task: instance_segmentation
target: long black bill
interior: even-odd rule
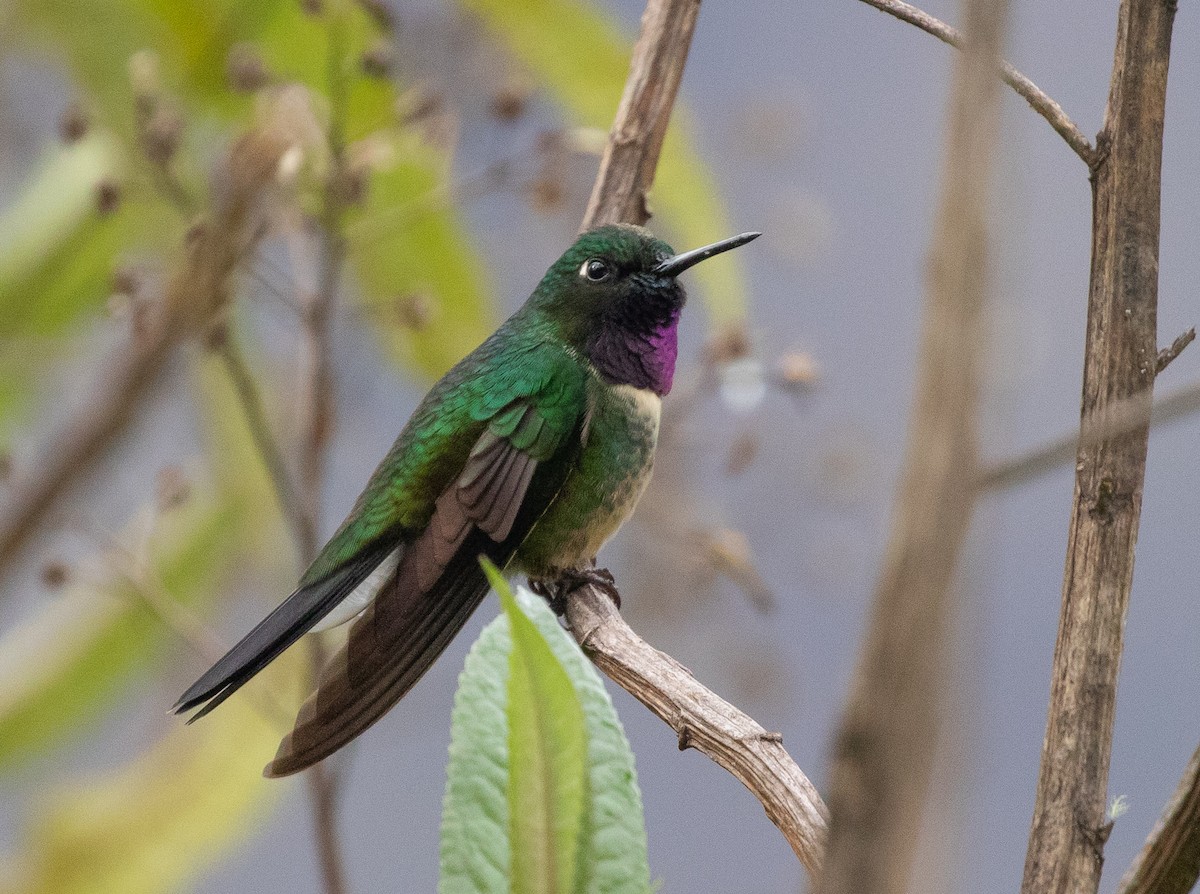
[[[657,275],[674,277],[698,263],[719,254],[746,244],[759,237],[762,233],[756,232],[745,233],[699,248],[673,256],[661,262],[652,272]]]

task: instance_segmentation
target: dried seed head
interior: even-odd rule
[[[712,337],[703,348],[704,359],[711,364],[726,364],[745,357],[749,355],[751,348],[749,335],[744,327],[735,324],[724,328]]]
[[[70,568],[65,562],[54,560],[43,565],[40,576],[43,584],[47,589],[58,590],[67,584],[70,578]]]
[[[420,332],[426,329],[431,321],[434,313],[434,304],[427,294],[415,293],[398,297],[395,302],[396,319],[401,326],[414,332]]]
[[[175,110],[164,103],[159,102],[142,126],[140,135],[143,152],[152,163],[159,166],[166,166],[178,150],[182,138],[183,122],[181,115]]]
[[[66,106],[60,118],[58,126],[60,136],[64,143],[69,145],[77,142],[88,134],[90,127],[90,119],[82,104],[74,100]]]
[[[792,351],[781,355],[776,364],[776,374],[779,384],[783,387],[788,389],[799,390],[811,388],[818,381],[820,374],[819,366],[811,355],[800,351]]]
[[[164,513],[180,507],[186,503],[191,495],[191,485],[183,470],[177,466],[166,466],[158,471],[155,478],[155,503],[159,513]]]
[[[250,93],[258,90],[266,85],[270,79],[266,65],[256,46],[248,43],[239,43],[231,47],[227,60],[226,73],[230,88],[237,92]]]
[[[97,212],[102,216],[108,216],[112,214],[119,208],[122,197],[122,192],[119,184],[111,180],[105,179],[96,184],[95,191],[95,201]]]
[[[363,73],[369,77],[381,79],[386,79],[391,76],[395,62],[395,48],[390,38],[379,38],[367,49],[363,53],[360,60],[360,65]]]
[[[542,213],[551,213],[562,208],[565,198],[565,191],[561,178],[548,174],[542,174],[529,183],[528,193],[532,208],[536,211]]]
[[[490,109],[493,116],[499,120],[509,122],[513,121],[524,115],[533,92],[532,85],[526,80],[511,79],[497,89],[491,98]]]
[[[440,94],[422,85],[416,85],[400,95],[396,102],[396,109],[399,122],[402,126],[414,125],[438,113],[443,105],[443,100]]]

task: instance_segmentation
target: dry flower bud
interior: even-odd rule
[[[166,466],[158,471],[155,478],[155,503],[159,512],[164,513],[180,507],[187,502],[191,494],[191,485],[183,471],[177,466]]]
[[[65,562],[55,560],[49,562],[42,566],[40,577],[44,586],[51,590],[59,590],[70,580],[70,568]]]
[[[565,197],[565,190],[562,183],[561,178],[543,174],[534,179],[528,186],[528,192],[532,207],[536,211],[543,213],[549,213],[558,210],[562,207]]]
[[[72,101],[64,110],[59,120],[59,134],[64,143],[69,145],[77,142],[88,134],[90,127],[90,119],[83,106],[78,102]]]
[[[491,97],[490,109],[493,116],[502,121],[513,121],[521,117],[525,112],[533,92],[532,87],[527,81],[512,79],[500,87]]]
[[[819,366],[813,357],[805,352],[797,351],[792,351],[781,355],[776,364],[776,374],[779,382],[783,387],[791,389],[806,389],[812,387],[819,378],[820,374]]]
[[[395,303],[395,308],[397,320],[401,326],[415,332],[420,332],[427,328],[433,316],[434,306],[429,296],[421,293],[398,297]]]
[[[751,346],[749,336],[743,327],[737,324],[725,328],[712,337],[704,347],[703,354],[706,361],[713,364],[726,364],[745,357],[749,355]]]
[[[178,150],[181,141],[183,129],[183,120],[179,113],[160,102],[145,122],[140,133],[142,149],[150,161],[159,166],[166,166]]]
[[[95,188],[95,202],[98,213],[102,216],[108,216],[112,214],[119,208],[122,197],[121,187],[115,182],[106,179],[100,181]]]
[[[400,124],[406,126],[415,124],[437,113],[443,105],[443,100],[439,93],[421,85],[417,85],[407,90],[399,96],[396,102],[396,109]]]
[[[247,93],[257,91],[268,83],[270,79],[264,60],[256,47],[248,43],[238,43],[231,48],[227,60],[226,72],[229,85],[235,91]]]
[[[387,38],[379,38],[361,55],[360,63],[363,73],[369,77],[381,79],[387,79],[391,75],[395,61],[395,49],[391,40]]]

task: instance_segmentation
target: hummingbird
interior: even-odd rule
[[[651,477],[662,399],[671,389],[677,355],[678,322],[687,297],[677,277],[699,262],[750,242],[760,233],[745,233],[681,254],[643,228],[618,223],[583,232],[553,265],[522,307],[430,389],[374,473],[348,516],[300,579],[297,589],[186,691],[173,708],[177,714],[198,708],[189,723],[210,712],[306,633],[352,622],[346,643],[329,661],[264,775],[277,778],[309,768],[360,735],[406,694],[450,643],[490,589],[478,558],[484,555],[508,574],[525,574],[544,594],[592,580],[615,595],[611,574],[594,566],[598,550],[630,515]]]

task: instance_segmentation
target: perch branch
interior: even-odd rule
[[[1193,889],[1200,875],[1200,747],[1194,752],[1176,789],[1144,845],[1118,886],[1118,894],[1186,894]]]
[[[588,585],[573,592],[566,605],[570,630],[596,664],[619,685],[641,701],[676,731],[681,747],[695,747],[737,777],[757,797],[809,871],[815,873],[821,864],[827,813],[818,793],[784,749],[781,737],[767,733],[759,724],[700,685],[680,663],[647,645],[625,623],[607,595]],[[606,148],[582,228],[620,221],[644,222],[647,218],[645,196],[651,184],[698,14],[699,0],[648,0],[624,93]]]
[[[642,640],[625,622],[609,596],[590,585],[575,591],[566,602],[569,629],[594,663],[612,680],[644,704],[676,732],[680,749],[695,748],[732,774],[755,795],[805,867],[814,874],[820,870],[828,813],[817,791],[785,750],[780,734],[768,732],[753,719],[700,684],[686,667]]]
[[[1053,660],[1048,715],[1022,887],[1023,894],[1095,894],[1099,884],[1104,844],[1108,834],[1107,789],[1117,684],[1143,492],[1153,385],[1158,354],[1156,331],[1163,133],[1168,67],[1175,3],[1162,0],[1121,0],[1106,120],[1097,143],[1103,150],[1093,168],[1093,232],[1082,394],[1081,419],[1105,420],[1125,402],[1135,423],[1127,433],[1079,447],[1058,631]]]
[[[1006,60],[1000,63],[1000,75],[1003,81],[1025,100],[1038,114],[1042,116],[1070,147],[1090,168],[1096,163],[1097,153],[1088,140],[1058,103]],[[913,25],[949,45],[962,50],[964,44],[964,38],[961,32],[924,11],[901,0],[860,0],[868,5],[901,20]]]
[[[642,225],[650,218],[647,200],[686,61],[700,6],[700,0],[648,0],[620,105],[606,146],[581,229],[623,221]]]
[[[996,75],[1008,11],[1004,0],[969,0],[964,5],[968,40],[957,62],[949,116],[942,191],[929,257],[916,395],[891,532],[864,645],[835,744],[829,792],[832,818],[825,868],[816,885],[816,894],[880,894],[906,891],[922,819],[947,686],[946,657],[953,613],[956,568],[973,512],[978,455],[978,387],[983,313],[987,289],[987,211],[990,176],[999,124],[1000,88]]]

